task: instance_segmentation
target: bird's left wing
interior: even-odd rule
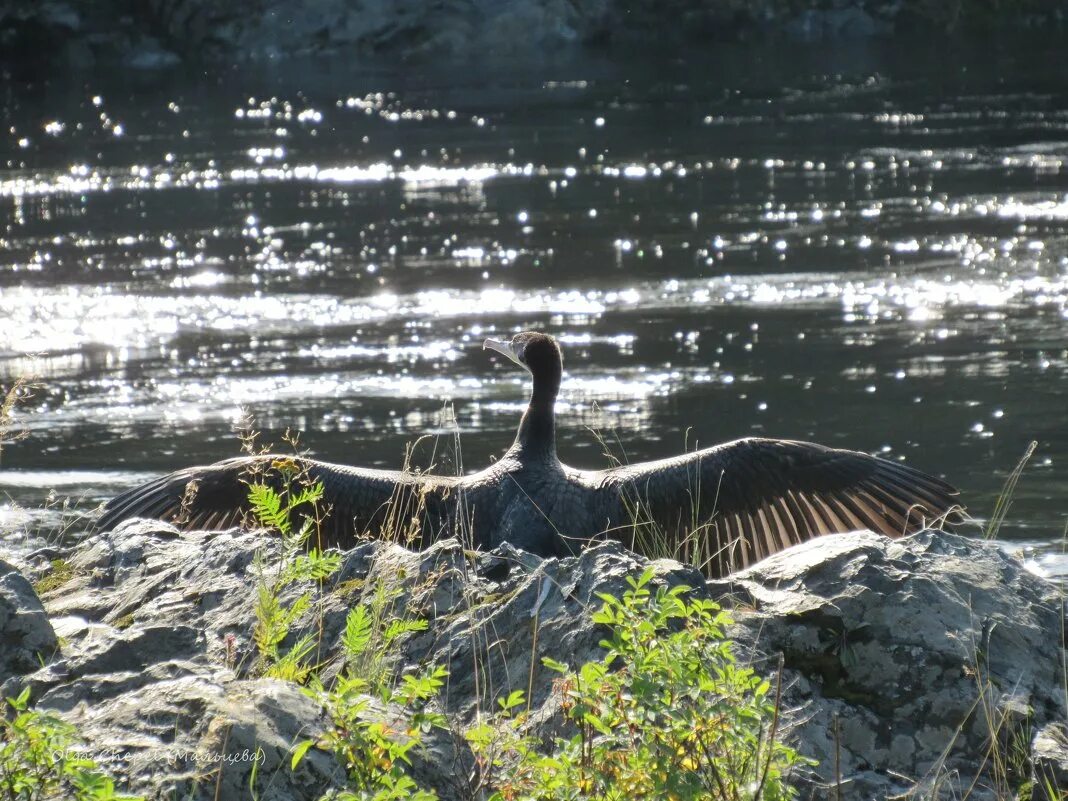
[[[641,536],[640,526],[654,527],[658,535],[670,535],[678,546],[685,537],[701,538],[692,545],[705,548],[710,573],[722,575],[753,563],[784,548],[824,534],[865,529],[895,537],[912,532],[960,509],[955,499],[956,490],[946,482],[905,465],[861,453],[797,441],[747,438],[670,459],[620,467],[597,475],[602,494],[618,497],[635,522],[631,536]]]

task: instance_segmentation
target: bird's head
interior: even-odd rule
[[[497,352],[526,369],[537,378],[542,376],[549,377],[555,375],[558,381],[562,366],[562,354],[558,344],[552,336],[539,332],[528,331],[515,334],[508,342],[489,339],[485,340],[483,347]]]

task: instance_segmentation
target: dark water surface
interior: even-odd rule
[[[56,513],[39,510],[50,488],[92,505],[151,474],[235,454],[234,422],[246,406],[270,439],[292,426],[318,457],[367,466],[398,466],[409,441],[439,434],[437,468],[475,470],[507,448],[525,401],[526,377],[480,350],[482,338],[533,327],[557,334],[565,349],[565,381],[559,408],[562,459],[582,467],[606,464],[594,428],[634,462],[750,434],[808,439],[897,458],[953,481],[976,517],[988,517],[1003,482],[1032,439],[1038,442],[1000,537],[1032,546],[1037,568],[1061,574],[1068,440],[1068,81],[1057,49],[1023,45],[901,52],[889,46],[853,52],[777,47],[726,48],[681,59],[361,70],[343,62],[267,66],[207,80],[192,74],[98,76],[45,86],[3,87],[0,153],[0,384],[34,373],[44,385],[15,420],[30,435],[2,451],[0,525],[14,538],[28,526],[56,527]],[[420,445],[417,462],[427,463],[434,441]],[[458,431],[463,467],[452,453]]]

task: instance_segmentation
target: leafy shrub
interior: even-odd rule
[[[653,573],[647,570],[639,579],[627,578],[630,586],[621,599],[601,593],[602,606],[593,619],[612,628],[610,637],[601,643],[608,650],[602,661],[588,662],[576,671],[548,658],[544,664],[562,674],[563,711],[578,730],[571,738],[557,740],[551,752],[544,755],[533,741],[519,737],[512,742],[513,760],[498,748],[495,762],[503,778],[498,784],[493,801],[534,798],[546,801],[589,799],[673,799],[723,801],[777,801],[794,796],[786,780],[792,768],[806,761],[779,740],[779,691],[750,668],[739,666],[724,630],[731,620],[713,601],[686,597],[687,588],[648,590]],[[492,738],[485,729],[475,729],[468,738],[477,753],[485,754]],[[515,693],[501,705],[506,716],[523,702]]]
[[[498,701],[499,708],[464,733],[478,761],[473,787],[475,794],[496,801],[597,801],[613,799],[675,799],[682,801],[784,801],[794,796],[787,779],[792,768],[806,761],[780,740],[778,690],[750,668],[739,665],[724,631],[730,617],[712,601],[689,597],[685,586],[651,592],[652,571],[645,571],[620,598],[604,593],[593,621],[609,627],[605,657],[574,670],[559,661],[544,659],[546,666],[559,672],[564,714],[576,730],[571,737],[558,739],[549,750],[523,733],[525,696],[519,690]],[[306,634],[288,649],[282,649],[293,625],[308,612],[314,598],[311,588],[284,604],[282,592],[297,582],[320,583],[339,568],[338,555],[304,549],[320,519],[321,483],[298,487],[288,479],[280,492],[263,483],[251,483],[249,497],[256,518],[282,535],[283,557],[272,581],[260,581],[254,637],[263,674],[308,684],[307,691],[322,701],[333,724],[321,737],[296,745],[290,765],[295,769],[313,746],[334,755],[346,773],[347,789],[324,796],[332,801],[435,801],[435,793],[419,787],[410,774],[411,756],[432,726],[447,728],[445,716],[431,710],[448,674],[441,666],[395,674],[401,636],[427,628],[426,621],[396,616],[395,603],[400,591],[378,582],[363,602],[349,611],[341,641],[343,666],[330,687],[324,687],[311,656],[321,643],[322,632]],[[295,533],[292,522],[297,507],[312,509]]]
[[[98,768],[95,762],[78,754],[74,728],[60,718],[47,712],[29,709],[30,691],[28,687],[16,698],[7,700],[14,714],[11,720],[0,714],[0,798],[4,801],[43,801],[47,799],[63,799],[67,801],[140,801],[139,797],[116,794],[113,780]]]
[[[436,801],[435,792],[419,788],[408,772],[411,762],[409,754],[422,745],[422,736],[433,726],[445,726],[444,715],[428,711],[427,703],[438,696],[447,674],[444,668],[436,667],[417,673],[406,673],[402,680],[378,697],[388,706],[396,710],[402,719],[398,726],[379,720],[369,720],[367,714],[373,698],[369,693],[372,688],[366,680],[348,673],[339,677],[333,688],[323,693],[322,697],[332,721],[332,727],[317,741],[304,741],[293,751],[292,764],[294,770],[312,745],[333,754],[346,771],[348,786],[342,793],[323,796],[331,801],[389,801],[408,798],[412,801]]]

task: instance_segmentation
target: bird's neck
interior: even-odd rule
[[[559,378],[543,385],[536,380],[528,406],[522,418],[512,452],[523,460],[556,460],[555,425],[555,402],[559,386]]]

